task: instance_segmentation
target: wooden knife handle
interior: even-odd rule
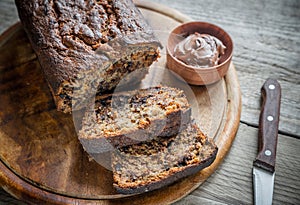
[[[258,143],[259,152],[254,162],[255,166],[262,168],[271,172],[275,172],[275,165],[277,144],[278,132],[278,128],[280,111],[281,89],[280,84],[274,79],[267,79],[267,80],[262,87],[261,91],[262,97],[262,104],[259,122],[259,126]]]

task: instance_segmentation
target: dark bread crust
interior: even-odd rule
[[[218,149],[213,140],[204,135],[195,123],[191,123],[187,128],[176,136],[173,136],[167,139],[161,138],[147,142],[120,148],[112,153],[112,164],[114,183],[113,185],[118,193],[127,194],[136,194],[154,190],[171,184],[183,178],[196,173],[197,172],[212,164],[216,157]]]
[[[143,141],[148,141],[156,137],[166,137],[174,135],[185,129],[190,122],[191,116],[191,109],[185,96],[183,91],[174,88],[166,87],[154,87],[150,88],[126,92],[117,93],[113,95],[109,94],[98,97],[94,106],[97,115],[94,111],[87,111],[83,120],[82,129],[79,133],[79,139],[86,150],[90,153],[96,153],[108,151],[113,147],[121,147],[142,142]],[[103,124],[103,121],[99,120],[99,117],[105,116],[110,110],[112,106],[111,103],[112,99],[116,99],[116,101],[122,98],[131,100],[136,97],[140,101],[147,99],[147,95],[154,95],[159,96],[158,92],[168,93],[169,96],[175,98],[170,102],[179,104],[178,99],[183,100],[184,103],[181,103],[181,107],[177,107],[168,111],[162,111],[166,114],[161,118],[153,117],[149,116],[150,120],[149,119],[150,126],[140,127],[134,127],[134,129],[122,132],[116,132],[102,135],[96,130],[100,130],[97,124]],[[91,130],[93,130],[92,134],[93,136],[89,135]],[[134,122],[132,126],[136,126]],[[134,105],[132,102],[130,105]],[[154,105],[150,105],[151,108]]]
[[[87,74],[95,78],[88,81],[90,87],[98,87],[100,92],[109,90],[114,88],[122,77],[128,73],[140,67],[148,67],[158,56],[157,50],[159,43],[140,12],[135,6],[131,0],[105,0],[101,1],[91,0],[86,1],[56,0],[45,1],[39,0],[15,0],[21,21],[41,64],[42,68],[51,90],[58,109],[65,112],[71,112],[71,106],[72,90],[77,79],[84,78]],[[127,62],[131,62],[134,56],[140,57],[137,61],[142,61],[137,65],[129,66],[123,65]],[[110,80],[112,73],[121,73]],[[89,82],[99,78],[103,79],[93,83]],[[122,62],[118,64],[117,59],[123,58]],[[100,86],[96,85],[100,82]]]

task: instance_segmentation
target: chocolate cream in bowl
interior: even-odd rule
[[[196,32],[190,35],[176,45],[174,49],[174,57],[188,65],[203,68],[207,67],[211,67],[217,65],[220,57],[224,52],[226,48],[220,40],[213,36],[206,34],[200,34]]]

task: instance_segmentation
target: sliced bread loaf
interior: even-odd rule
[[[112,155],[112,164],[114,184],[113,185],[119,193],[128,194],[141,193],[157,189],[170,184],[182,178],[195,173],[211,164],[215,159],[218,149],[212,140],[206,137],[200,130],[196,124],[192,123],[187,128],[179,134],[168,138],[164,138],[154,139],[151,141],[128,146],[117,149]]]
[[[152,88],[123,92],[114,95],[110,94],[97,97],[95,104],[90,110],[86,111],[82,124],[82,128],[79,132],[79,139],[88,153],[100,153],[111,149],[110,144],[114,147],[120,147],[137,143],[149,140],[158,136],[162,137],[176,134],[185,128],[190,121],[191,111],[188,101],[183,91],[176,88],[166,87],[152,87]]]
[[[127,74],[139,69],[150,66],[159,56],[158,47],[160,44],[154,35],[152,29],[146,22],[138,8],[136,8],[132,0],[104,0],[100,1],[94,0],[79,1],[67,0],[54,0],[50,1],[36,0],[15,0],[20,19],[36,53],[55,101],[58,110],[69,113],[74,109],[81,109],[85,105],[84,101],[94,94],[94,90],[97,89],[101,92],[105,92],[113,89]]]

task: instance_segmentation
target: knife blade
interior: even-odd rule
[[[267,205],[272,204],[274,183],[275,173],[275,165],[277,145],[278,131],[279,119],[280,111],[281,89],[280,85],[277,80],[273,79],[267,79],[261,89],[262,104],[259,121],[258,146],[258,154],[256,158],[253,163],[253,178],[254,200],[254,205]]]

